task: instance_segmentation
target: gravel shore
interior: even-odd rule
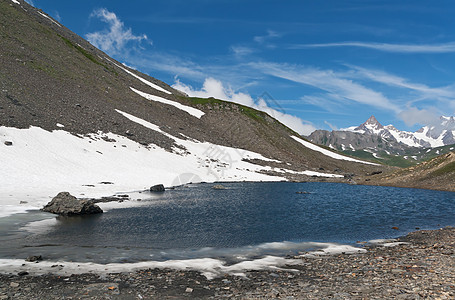
[[[247,278],[230,276],[208,280],[198,272],[163,269],[152,269],[129,273],[110,274],[106,276],[87,274],[66,276],[48,275],[39,276],[19,275],[0,275],[0,299],[180,299],[189,298],[202,299],[225,298],[248,299],[268,299],[272,298],[293,299],[455,299],[455,227],[448,227],[438,230],[413,232],[397,240],[399,244],[393,247],[366,245],[367,253],[359,254],[311,257],[303,257],[300,265],[289,266],[289,270],[263,271],[247,271]]]

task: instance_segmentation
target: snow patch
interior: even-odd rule
[[[37,11],[40,15],[48,19],[58,26],[61,27],[62,27],[60,24],[45,14],[39,11]]]
[[[400,245],[411,244],[407,242],[399,242],[398,240],[394,239],[374,239],[376,240],[372,240],[368,241],[368,244],[377,246],[388,247],[394,247]]]
[[[368,251],[365,249],[356,247],[348,245],[333,244],[329,243],[328,244],[320,243],[314,243],[317,245],[324,248],[314,251],[312,251],[306,254],[300,256],[303,257],[310,257],[325,256],[329,255],[348,254],[365,253]]]
[[[137,75],[123,67],[109,60],[112,63],[129,74],[138,79],[142,82],[155,89],[163,92],[168,94],[172,94],[171,92],[141,77]]]
[[[157,96],[146,93],[130,87],[131,90],[148,100],[154,101],[174,106],[175,107],[186,112],[191,115],[196,117],[200,119],[205,113],[202,111],[198,109],[188,106],[182,104],[178,102],[173,101]]]
[[[115,111],[121,114],[125,117],[132,121],[141,125],[152,130],[162,133],[164,133],[158,126],[149,122],[139,118],[127,113],[116,109]]]
[[[16,0],[10,0],[14,3],[20,5],[20,4],[21,3]]]
[[[218,259],[208,258],[181,260],[155,261],[150,261],[134,263],[120,263],[104,264],[58,261],[43,261],[38,264],[17,259],[0,259],[0,269],[2,273],[16,274],[21,271],[26,271],[32,275],[41,275],[49,273],[60,275],[69,276],[72,274],[93,273],[103,275],[111,273],[132,272],[144,269],[155,268],[163,269],[168,268],[176,270],[192,270],[201,272],[206,278],[211,279],[225,275],[241,276],[246,277],[245,271],[250,270],[281,270],[280,266],[300,264],[299,260],[282,258],[273,256],[265,256],[267,257],[248,261],[243,261],[232,265],[228,265],[223,261]],[[293,271],[297,272],[297,270],[285,269],[288,271]]]
[[[327,173],[323,173],[319,172],[306,170],[304,171],[295,171],[282,168],[270,168],[270,170],[275,172],[282,173],[297,174],[311,176],[323,177],[334,178],[341,178],[345,177],[343,175]]]
[[[377,164],[369,162],[359,160],[345,156],[338,154],[328,150],[306,141],[300,138],[295,136],[291,136],[293,139],[300,143],[304,146],[312,150],[317,151],[325,155],[335,159],[342,160],[350,161],[360,163],[372,165],[377,165]]]
[[[378,159],[384,159],[381,157],[376,153],[372,153],[373,157],[377,158]]]

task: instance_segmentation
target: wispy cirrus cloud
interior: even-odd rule
[[[278,32],[271,30],[267,30],[267,34],[265,35],[260,36],[256,36],[252,39],[256,42],[261,44],[269,40],[276,38],[281,37],[281,33],[280,35]]]
[[[417,124],[425,125],[432,124],[440,115],[451,114],[450,110],[455,109],[455,86],[431,87],[427,85],[413,82],[407,79],[387,72],[346,65],[349,69],[345,71],[324,70],[305,66],[262,62],[250,64],[265,74],[309,86],[320,90],[320,92],[306,95],[299,99],[304,103],[319,107],[334,114],[349,104],[363,104],[374,108],[392,112],[409,126]],[[378,82],[390,88],[377,87]],[[396,89],[391,92],[390,86]]]
[[[151,42],[145,34],[139,35],[135,35],[130,28],[126,28],[123,22],[119,19],[115,13],[111,12],[104,8],[97,9],[92,12],[91,17],[95,17],[108,25],[108,27],[96,32],[86,34],[87,40],[95,46],[111,55],[115,55],[123,52],[127,50],[127,45],[131,42],[139,43],[145,41]]]
[[[342,99],[368,105],[397,113],[401,110],[399,106],[394,103],[380,92],[376,91],[365,86],[346,77],[345,73],[338,73],[332,70],[322,70],[315,68],[285,64],[270,63],[263,62],[259,63],[251,63],[250,65],[263,73],[280,78],[310,86],[324,91],[333,96],[339,97]]]
[[[254,53],[256,50],[250,47],[242,46],[231,46],[230,49],[237,57],[240,57],[245,56]]]
[[[355,47],[366,48],[381,51],[387,52],[404,53],[455,53],[455,42],[444,43],[436,44],[402,44],[380,43],[356,42],[340,42],[338,43],[332,43],[310,44],[304,44],[292,45],[288,47],[291,49],[299,49],[320,48],[343,47]]]
[[[404,89],[415,92],[419,94],[424,98],[431,98],[435,99],[452,98],[455,96],[455,86],[448,86],[438,87],[434,88],[424,84],[412,82],[405,78],[392,74],[386,72],[381,70],[374,70],[352,65],[346,65],[353,70],[354,77],[365,79],[384,84],[390,86]]]

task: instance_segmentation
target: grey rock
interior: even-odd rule
[[[351,295],[349,293],[341,292],[339,293],[337,293],[333,295],[333,299],[351,299]]]
[[[34,256],[30,256],[26,258],[26,261],[31,262],[35,262],[43,260],[42,256],[40,255],[36,255]]]
[[[18,276],[24,276],[30,274],[26,271],[20,271],[18,274]]]
[[[150,192],[164,192],[165,190],[164,185],[162,184],[157,184],[159,185],[155,185],[151,187],[150,188]]]
[[[72,215],[80,215],[97,214],[103,212],[101,208],[89,200],[79,200],[67,192],[60,192],[57,196],[52,199],[53,200],[43,207],[42,211],[48,212],[56,214],[69,216]]]
[[[212,189],[221,190],[227,189],[226,188],[226,187],[220,184],[212,186]]]
[[[3,143],[7,146],[11,146],[14,144],[10,141],[6,141]]]

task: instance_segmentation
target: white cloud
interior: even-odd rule
[[[332,124],[325,120],[324,123],[329,126],[329,128],[333,131],[337,131],[338,129],[338,127]]]
[[[181,82],[177,79],[175,84],[172,87],[183,92],[193,97],[199,97],[204,98],[213,97],[219,99],[233,102],[257,109],[265,112],[293,130],[303,135],[308,135],[316,129],[311,123],[303,120],[295,116],[284,113],[270,107],[264,99],[259,99],[256,103],[254,100],[249,94],[239,92],[235,92],[232,88],[224,86],[222,82],[213,78],[206,78],[202,87],[201,90],[196,90],[192,87]]]
[[[250,65],[265,74],[303,84],[317,88],[337,97],[341,97],[340,99],[352,101],[391,111],[397,113],[402,110],[395,104],[381,93],[366,87],[346,77],[346,74],[335,72],[331,70],[321,70],[314,68],[284,64],[270,63],[251,63]]]
[[[131,28],[125,28],[124,23],[120,21],[116,14],[103,8],[92,11],[91,17],[95,17],[108,24],[108,28],[97,32],[89,33],[85,36],[92,44],[111,55],[123,52],[127,50],[126,45],[130,42],[136,42],[147,41],[148,39],[145,34],[138,36],[133,34]]]
[[[385,52],[408,53],[450,53],[455,52],[455,42],[446,43],[440,44],[424,44],[420,45],[412,44],[400,44],[378,43],[352,42],[342,42],[338,43],[312,44],[308,44],[294,45],[289,48],[296,49],[318,48],[337,47],[354,47],[367,48]]]
[[[398,115],[408,126],[412,126],[416,124],[425,125],[429,125],[441,123],[439,120],[440,116],[435,110],[429,109],[420,109],[413,107],[408,108],[408,109],[401,111]]]
[[[231,46],[231,51],[237,56],[243,56],[251,54],[255,52],[255,50],[249,47],[241,46]]]
[[[263,43],[271,39],[281,37],[281,35],[275,31],[271,30],[268,30],[266,35],[260,36],[256,36],[253,38],[255,42],[262,44]]]

